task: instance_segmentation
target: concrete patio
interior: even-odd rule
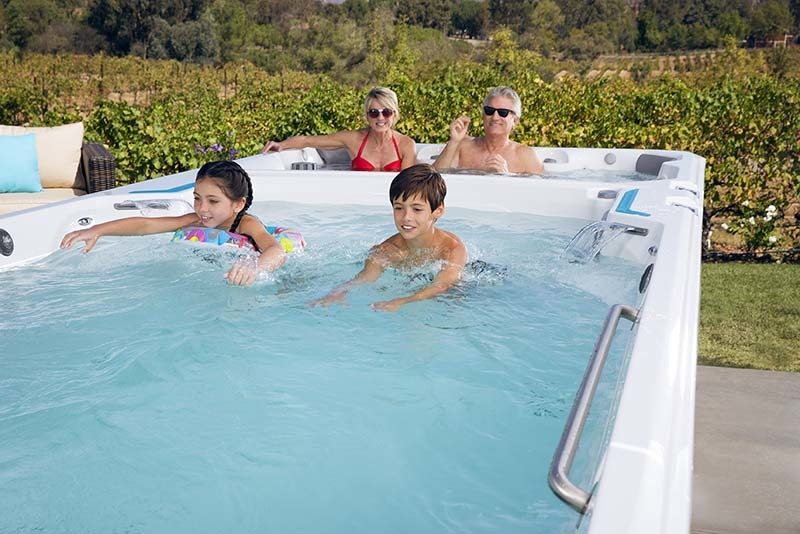
[[[696,403],[692,534],[800,534],[800,505],[797,494],[800,489],[800,373],[775,372],[698,366]]]

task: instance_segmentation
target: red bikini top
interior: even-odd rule
[[[371,162],[362,157],[362,153],[368,138],[369,132],[367,132],[360,146],[357,154],[351,163],[351,169],[357,171],[374,171],[375,167]],[[380,170],[385,171],[396,172],[402,170],[402,159],[399,148],[394,136],[392,136],[392,142],[398,159],[387,164]]]

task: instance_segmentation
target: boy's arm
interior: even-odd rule
[[[452,249],[441,270],[437,274],[432,283],[411,295],[391,300],[373,304],[373,308],[377,310],[388,311],[394,311],[408,303],[428,299],[434,297],[447,291],[460,280],[467,260],[467,254],[466,249],[463,244],[459,241],[457,246]]]
[[[174,217],[134,217],[114,220],[99,224],[87,229],[79,230],[67,233],[62,240],[59,248],[69,248],[77,241],[85,241],[84,253],[89,252],[94,246],[99,238],[104,235],[144,235],[168,232],[198,223],[199,219],[195,213]]]
[[[387,264],[387,260],[381,246],[374,250],[365,261],[364,267],[355,277],[333,289],[329,294],[322,298],[311,302],[311,306],[328,306],[338,301],[342,301],[349,290],[358,285],[366,283],[371,283],[377,280],[381,275]]]

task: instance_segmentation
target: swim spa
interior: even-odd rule
[[[303,256],[291,257],[284,272],[249,289],[227,287],[221,279],[225,259],[205,258],[169,244],[167,236],[104,239],[89,255],[56,249],[64,232],[120,216],[182,212],[191,198],[192,171],[1,218],[4,351],[0,388],[0,472],[4,530],[257,531],[688,532],[691,509],[691,478],[703,160],[688,153],[631,150],[541,149],[545,178],[448,175],[447,212],[440,225],[461,235],[477,264],[455,294],[390,314],[372,313],[367,305],[384,294],[403,292],[429,273],[388,275],[379,285],[351,296],[349,306],[314,311],[303,304],[356,272],[370,245],[392,233],[387,194],[391,174],[291,169],[325,164],[316,151],[291,151],[239,160],[253,178],[259,216],[301,228],[310,246]],[[597,176],[638,172],[641,181],[597,180]],[[308,345],[315,329],[329,334],[328,346]],[[568,171],[593,170],[592,180],[570,179]],[[420,160],[428,159],[438,148],[421,146]],[[548,486],[548,477],[565,503],[558,501]],[[115,285],[120,278],[131,278],[123,291]],[[293,329],[275,326],[299,318]],[[186,334],[211,331],[211,338]]]

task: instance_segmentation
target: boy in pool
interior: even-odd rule
[[[225,275],[228,282],[234,285],[251,285],[262,270],[273,271],[282,265],[285,259],[284,250],[274,237],[268,233],[263,223],[256,216],[246,213],[253,200],[252,184],[248,174],[238,163],[231,161],[217,161],[204,164],[198,171],[194,191],[194,212],[180,216],[156,217],[134,217],[114,220],[99,224],[87,229],[70,232],[62,238],[61,248],[70,248],[75,241],[85,241],[84,253],[89,252],[102,235],[143,235],[168,232],[191,226],[199,226],[222,229],[229,232],[237,232],[249,238],[260,254],[255,264],[247,261],[237,261]]]
[[[393,208],[394,220],[398,233],[372,248],[363,268],[354,278],[331,291],[327,296],[311,304],[326,306],[338,301],[342,301],[349,290],[357,285],[376,281],[387,267],[400,268],[418,266],[431,261],[442,261],[442,266],[431,284],[410,295],[373,304],[375,310],[393,311],[408,303],[430,298],[445,292],[460,280],[467,257],[466,247],[456,235],[435,227],[435,223],[444,213],[444,200],[446,193],[446,185],[442,177],[431,165],[418,164],[401,171],[390,184],[389,197]]]

